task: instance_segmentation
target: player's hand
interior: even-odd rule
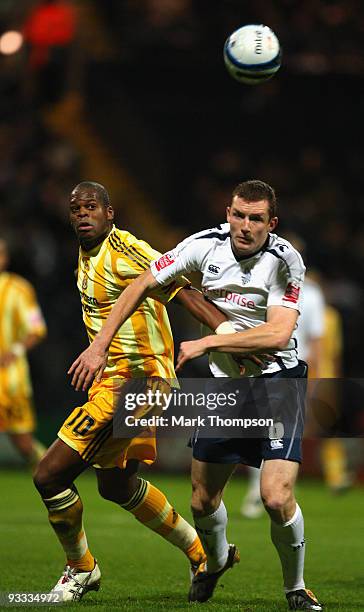
[[[100,382],[102,374],[107,364],[108,351],[103,350],[92,344],[83,352],[79,356],[73,363],[67,373],[72,376],[71,384],[77,391],[79,390],[86,391],[89,386],[95,377],[97,382]]]
[[[275,361],[276,357],[270,354],[260,354],[258,355],[250,353],[243,355],[232,355],[233,359],[237,362],[240,370],[240,375],[243,376],[246,370],[247,365],[246,362],[247,361],[251,362],[258,367],[263,370],[267,368],[269,364]]]
[[[205,354],[206,350],[204,345],[203,338],[198,340],[190,341],[181,343],[177,359],[176,372],[180,370],[187,361],[201,356]]]

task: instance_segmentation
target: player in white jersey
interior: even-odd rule
[[[179,370],[187,360],[209,353],[211,371],[218,377],[239,377],[239,370],[230,354],[265,353],[275,351],[276,359],[265,368],[254,365],[246,369],[245,376],[254,377],[298,379],[307,376],[307,365],[298,361],[295,331],[300,305],[300,293],[305,269],[300,255],[289,243],[272,233],[278,222],[274,189],[265,183],[255,180],[242,183],[234,190],[231,205],[227,207],[227,224],[195,234],[151,264],[151,269],[143,274],[125,290],[93,343],[72,365],[75,384],[81,385],[95,376],[99,378],[106,364],[109,345],[116,330],[132,313],[141,300],[156,286],[167,284],[179,274],[198,270],[202,272],[202,288],[205,295],[229,317],[231,328],[222,334],[182,343],[177,365]],[[239,462],[258,467],[263,459],[261,487],[263,501],[271,519],[271,536],[281,560],[285,591],[290,609],[322,610],[322,606],[311,592],[306,590],[303,575],[305,545],[302,513],[296,501],[293,489],[301,459],[299,434],[303,428],[303,397],[297,392],[295,399],[296,421],[290,437],[268,439],[221,438],[211,439],[194,436],[192,470],[192,509],[196,526],[207,554],[207,569],[193,578],[189,595],[190,601],[205,601],[211,597],[219,577],[239,560],[238,551],[226,538],[227,513],[222,498],[224,487]],[[287,398],[282,395],[280,401],[287,404]]]
[[[310,278],[306,277],[303,290],[303,306],[297,330],[298,349],[300,358],[310,363],[310,374],[318,377],[322,353],[322,342],[324,334],[325,312],[325,299],[322,291],[319,285]]]

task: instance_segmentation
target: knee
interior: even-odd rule
[[[288,483],[284,483],[277,486],[272,486],[262,490],[262,500],[265,507],[268,513],[282,513],[291,501],[293,497],[293,492],[291,488]]]
[[[40,494],[44,498],[51,497],[58,494],[67,487],[58,483],[57,472],[45,456],[39,463],[33,476],[33,481],[36,488]]]
[[[37,468],[33,476],[33,481],[36,488],[41,495],[44,496],[43,493],[45,493],[51,483],[51,476],[50,471],[47,466],[45,462],[41,460],[37,467]]]

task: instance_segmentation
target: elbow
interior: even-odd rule
[[[289,343],[290,337],[290,336],[286,331],[278,333],[275,339],[274,346],[275,349],[281,351],[286,349]]]
[[[272,347],[276,349],[274,350],[282,351],[286,349],[288,343],[289,342],[281,340],[283,341],[278,341],[276,342],[274,347]]]

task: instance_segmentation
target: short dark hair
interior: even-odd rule
[[[233,191],[232,197],[236,196],[245,200],[255,202],[261,200],[268,200],[268,210],[270,219],[277,215],[277,202],[274,189],[268,184],[260,180],[248,180],[237,185]]]
[[[92,190],[96,192],[98,197],[102,203],[106,207],[111,206],[109,195],[105,187],[101,184],[96,182],[90,181],[83,181],[76,185],[73,191],[83,189],[88,190]]]

